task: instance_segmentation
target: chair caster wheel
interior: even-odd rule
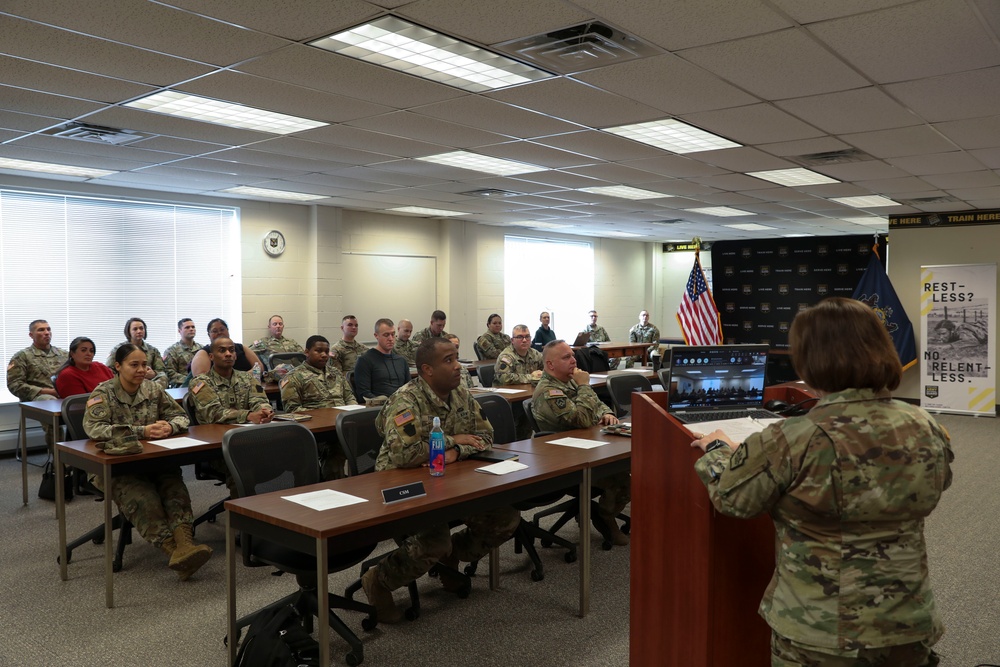
[[[564,556],[564,561],[567,563],[573,563],[577,561],[577,554],[575,550],[573,551],[568,551]]]
[[[611,541],[605,540],[606,541],[602,541],[601,546],[602,550],[606,551],[610,551],[613,547],[613,543]]]
[[[72,557],[72,552],[67,552],[67,558],[66,562],[68,565],[71,561]],[[57,564],[61,562],[61,557],[57,555]]]
[[[420,615],[420,611],[412,607],[405,610],[404,617],[409,621],[414,621],[418,619]]]
[[[537,570],[532,570],[530,573],[530,577],[532,581],[537,582],[544,580],[544,573]]]
[[[351,667],[354,667],[362,662],[363,658],[357,654],[353,652],[346,654],[345,659],[346,663]]]
[[[377,626],[377,621],[373,618],[367,617],[362,619],[361,626],[366,631],[370,631],[374,630]]]
[[[541,539],[540,541],[540,545],[544,548],[548,548],[552,546],[552,542],[549,540]]]
[[[121,571],[122,567],[122,565],[117,563],[113,563],[112,566],[112,571],[117,573]]]
[[[92,543],[96,545],[100,545],[104,543],[104,536],[102,535],[98,537],[93,538]]]

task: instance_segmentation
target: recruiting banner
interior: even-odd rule
[[[987,416],[995,416],[996,390],[994,345],[990,344],[995,336],[996,264],[921,266],[921,406],[930,410]]]

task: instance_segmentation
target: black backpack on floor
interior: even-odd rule
[[[319,643],[307,633],[302,626],[300,613],[291,605],[284,606],[261,613],[251,624],[237,654],[233,667],[313,667],[319,664]]]

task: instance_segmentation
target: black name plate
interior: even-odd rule
[[[422,482],[416,482],[382,490],[384,504],[389,504],[427,495]]]

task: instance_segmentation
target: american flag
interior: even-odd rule
[[[684,294],[677,312],[677,318],[686,343],[690,345],[706,345],[721,344],[722,337],[719,313],[705,279],[697,254],[688,280]]]

